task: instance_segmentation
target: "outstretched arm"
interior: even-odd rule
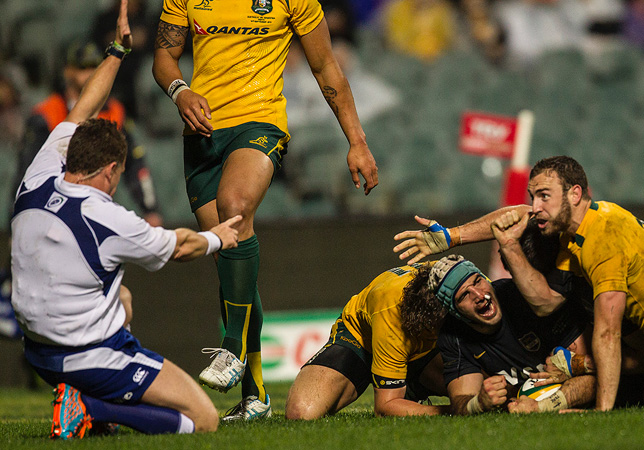
[[[594,375],[582,375],[566,380],[562,385],[561,389],[545,399],[538,401],[526,396],[519,397],[516,401],[511,401],[508,405],[508,411],[511,413],[518,413],[549,412],[563,410],[570,408],[579,408],[591,403],[595,396],[595,388],[596,380]]]
[[[401,260],[409,258],[407,264],[415,263],[430,255],[441,253],[454,246],[490,240],[494,237],[490,225],[498,218],[509,211],[516,210],[521,217],[531,211],[531,207],[527,205],[520,205],[501,208],[466,224],[451,228],[443,227],[435,221],[415,216],[416,221],[427,228],[423,230],[405,231],[393,236],[396,241],[404,241],[394,247],[393,251],[399,254]]]
[[[313,74],[326,100],[336,117],[350,145],[347,161],[353,182],[356,188],[360,188],[360,182],[359,173],[365,178],[364,191],[367,195],[378,183],[378,176],[376,163],[367,145],[365,134],[360,123],[349,84],[336,59],[333,52],[326,19],[323,19],[314,30],[300,38],[302,46]]]
[[[214,253],[216,251],[237,247],[238,241],[238,231],[232,227],[242,220],[242,215],[237,215],[218,225],[212,228],[208,231],[199,233],[189,229],[183,228],[176,229],[177,240],[174,251],[172,256],[172,260],[180,262],[186,262],[205,255]]]
[[[122,59],[116,56],[110,55],[105,58],[86,83],[80,95],[79,99],[64,121],[79,123],[96,116],[103,106],[109,95],[115,78],[121,65]],[[128,0],[121,0],[119,15],[117,21],[115,42],[117,45],[129,50],[132,46],[132,39],[127,14]]]

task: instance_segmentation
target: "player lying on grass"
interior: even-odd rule
[[[571,157],[557,156],[538,161],[531,171],[528,187],[532,200],[532,212],[543,234],[558,236],[561,242],[562,256],[560,262],[568,265],[586,278],[593,288],[593,328],[592,348],[596,366],[598,383],[596,409],[609,410],[614,406],[619,384],[624,348],[628,347],[640,353],[644,329],[644,265],[641,258],[644,253],[644,223],[628,211],[613,203],[591,200],[587,178],[581,165]],[[505,211],[498,211],[459,227],[448,229],[433,221],[417,218],[420,223],[429,226],[425,231],[408,231],[398,234],[395,239],[404,241],[394,248],[402,259],[411,258],[409,263],[415,262],[430,254],[439,253],[459,244],[492,239],[490,224]],[[524,205],[515,209],[521,215],[530,212],[530,207]]]
[[[451,255],[441,259],[434,265],[430,281],[439,299],[450,314],[440,332],[438,344],[444,363],[444,375],[453,414],[474,414],[501,408],[516,413],[548,411],[586,404],[594,398],[594,377],[590,375],[576,377],[565,382],[559,392],[538,402],[528,397],[514,399],[521,385],[534,373],[543,372],[545,359],[556,346],[564,346],[582,354],[587,350],[583,334],[588,319],[577,313],[573,301],[568,300],[553,312],[525,302],[517,285],[509,278],[490,282],[476,266],[459,255]]]
[[[237,231],[231,227],[241,219],[236,217],[204,233],[186,229],[168,230],[151,225],[112,201],[125,164],[126,142],[114,123],[92,118],[99,112],[108,96],[122,60],[132,46],[127,16],[127,0],[122,0],[115,41],[108,49],[106,57],[86,84],[78,101],[65,120],[55,128],[27,170],[16,199],[12,226],[13,306],[24,335],[25,356],[38,374],[56,388],[51,438],[84,437],[88,430],[100,423],[118,423],[149,434],[215,431],[218,425],[218,413],[206,393],[186,372],[156,353],[144,348],[123,326],[127,314],[119,297],[125,262],[135,263],[149,270],[158,270],[170,260],[185,261],[237,245]]]
[[[391,269],[379,275],[360,293],[353,296],[332,328],[328,343],[303,366],[288,394],[285,413],[287,419],[314,419],[334,414],[355,401],[372,382],[374,387],[374,409],[377,416],[434,415],[447,411],[447,407],[420,404],[428,395],[446,395],[442,375],[442,360],[436,349],[438,330],[446,314],[430,293],[427,283],[432,263]]]

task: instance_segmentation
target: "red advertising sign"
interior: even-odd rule
[[[459,146],[462,152],[483,156],[511,159],[514,151],[515,141],[517,134],[517,118],[477,112],[468,111],[463,114],[461,122],[461,126],[459,140]]]

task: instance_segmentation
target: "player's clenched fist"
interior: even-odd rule
[[[507,382],[504,376],[500,375],[496,375],[486,378],[483,382],[479,395],[479,401],[483,410],[488,411],[501,406],[507,401]]]
[[[522,217],[517,210],[512,210],[503,214],[492,223],[491,227],[494,237],[498,242],[501,247],[503,247],[511,242],[518,242],[526,227],[529,219],[529,214],[524,214]]]

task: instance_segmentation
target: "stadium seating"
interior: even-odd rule
[[[531,109],[536,115],[530,162],[552,155],[565,153],[575,157],[586,167],[595,197],[626,204],[641,203],[642,182],[640,175],[644,169],[644,58],[640,50],[621,44],[591,57],[574,50],[560,50],[544,54],[534,66],[523,72],[490,65],[475,48],[459,48],[448,52],[430,64],[385,49],[374,31],[363,29],[359,35],[358,54],[363,68],[398,89],[402,98],[401,104],[363,123],[370,147],[379,165],[380,184],[368,198],[353,188],[346,165],[347,143],[339,127],[333,122],[293,128],[283,173],[277,176],[258,213],[259,219],[327,217],[341,215],[374,215],[419,213],[444,214],[458,210],[495,208],[499,202],[502,176],[482,173],[482,158],[461,153],[458,149],[458,134],[461,116],[464,110],[478,110],[505,115],[515,115],[522,109]],[[182,125],[173,104],[158,87],[151,76],[149,58],[135,81],[140,101],[139,139],[145,145],[163,210],[170,222],[192,221],[184,191],[180,136]],[[84,0],[44,0],[40,2],[9,2],[0,20],[0,39],[6,44],[8,28],[14,29],[23,36],[15,46],[22,59],[49,51],[49,42],[29,40],[24,36],[39,33],[51,36],[46,27],[65,30],[51,37],[68,37],[71,31],[85,32],[83,27],[72,29],[70,22],[88,22]],[[186,54],[180,64],[185,77],[189,79],[192,68],[190,58]],[[13,165],[12,155],[0,151],[3,171]],[[57,18],[49,25],[41,19],[50,15]],[[68,10],[68,15],[57,15],[61,4]],[[128,202],[126,191],[121,189],[122,201]]]

